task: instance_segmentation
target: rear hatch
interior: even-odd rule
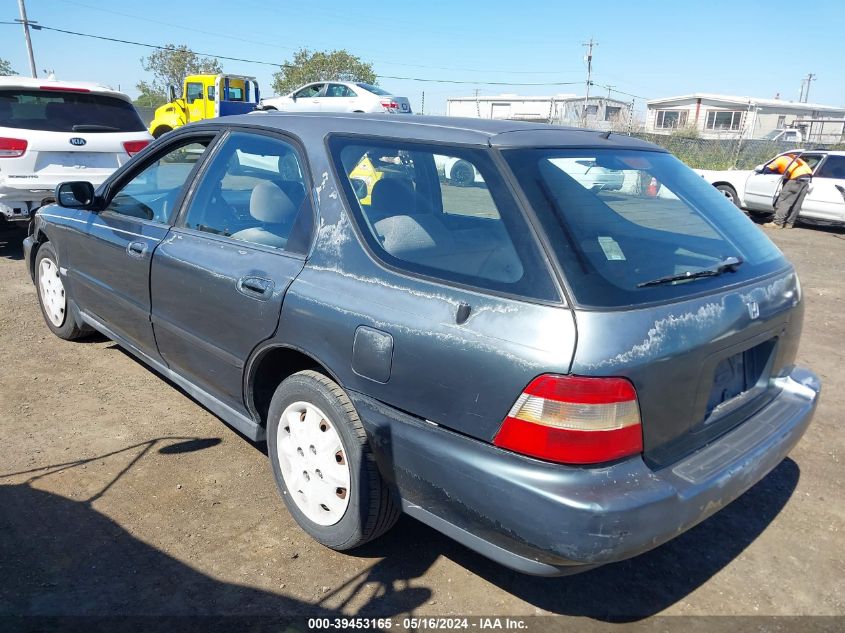
[[[98,184],[144,146],[150,138],[133,105],[122,98],[81,89],[65,90],[51,86],[45,89],[31,88],[0,88],[0,136],[26,141],[26,149],[20,157],[3,162],[3,169],[7,182],[24,184],[37,189],[52,188],[60,182],[68,180],[87,180]]]
[[[761,231],[712,187],[672,156],[661,152],[617,149],[563,150],[508,150],[504,153],[543,224],[574,304],[579,339],[571,370],[572,374],[627,377],[636,389],[641,415],[645,458],[657,468],[673,462],[740,424],[776,396],[774,378],[788,371],[795,356],[802,318],[798,277],[783,256]],[[624,182],[616,191],[586,186],[580,173],[567,174],[563,158],[595,161],[596,166],[620,173]]]

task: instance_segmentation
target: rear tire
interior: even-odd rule
[[[362,424],[353,405],[341,387],[326,376],[311,369],[293,374],[282,382],[276,390],[269,407],[267,430],[268,453],[274,478],[288,510],[302,529],[321,544],[338,551],[355,548],[383,534],[395,523],[400,513],[399,507],[379,472]]]
[[[61,276],[56,254],[50,242],[46,242],[38,248],[35,263],[35,279],[40,308],[45,321],[50,330],[58,337],[65,340],[75,340],[86,334],[85,330],[78,326],[75,319],[70,310],[70,298],[64,286]]]
[[[715,188],[719,191],[731,202],[738,208],[740,208],[740,205],[737,192],[734,187],[728,184],[718,184]]]
[[[475,179],[474,167],[469,162],[462,160],[458,160],[453,166],[450,175],[451,181],[457,186],[467,187],[473,184]]]

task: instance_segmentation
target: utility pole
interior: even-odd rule
[[[479,94],[479,88],[476,88],[474,92],[475,92],[476,107],[477,113],[477,118],[481,118],[480,107],[480,103],[478,98]]]
[[[32,45],[30,35],[29,27],[31,23],[27,18],[26,10],[24,0],[18,0],[20,15],[20,19],[15,21],[22,23],[28,54],[32,78],[37,78],[37,73]]]
[[[425,105],[425,93],[426,92],[422,91],[421,98],[421,110],[420,114],[424,115],[425,109],[424,111]]]
[[[587,64],[587,72],[585,96],[582,114],[582,127],[586,127],[587,113],[587,108],[591,84],[592,58],[593,47],[598,45],[598,42],[595,42],[591,36],[590,42],[581,44],[588,49],[587,50],[586,60]]]
[[[806,82],[806,90],[802,90],[803,93],[803,102],[806,103],[808,102],[810,87],[811,82],[815,80],[816,76],[812,73],[808,73],[808,74],[804,81]],[[802,89],[803,89],[804,82],[802,82]]]

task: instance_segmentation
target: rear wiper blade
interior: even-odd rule
[[[89,131],[93,132],[100,131],[120,131],[120,129],[116,127],[103,125],[93,124],[77,124],[72,126],[72,132],[82,132]]]
[[[713,267],[671,275],[644,282],[637,284],[637,287],[644,287],[661,285],[677,281],[689,280],[699,278],[717,276],[727,272],[735,272],[738,267],[745,262],[741,257],[731,256],[726,258]]]

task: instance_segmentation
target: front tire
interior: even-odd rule
[[[740,205],[737,193],[733,186],[726,184],[720,184],[716,185],[716,189],[722,193],[725,197],[737,207],[740,208]]]
[[[379,472],[362,424],[353,405],[341,387],[328,377],[315,371],[307,370],[292,375],[281,383],[273,396],[268,413],[267,438],[271,467],[277,486],[290,513],[303,530],[320,543],[332,549],[340,551],[352,549],[378,537],[392,527],[399,515],[399,507]]]
[[[70,311],[70,304],[69,297],[62,280],[57,258],[55,251],[49,242],[45,242],[38,249],[35,263],[36,285],[40,308],[45,321],[50,330],[58,337],[65,340],[74,340],[84,335],[85,331],[77,325],[76,321]]]

